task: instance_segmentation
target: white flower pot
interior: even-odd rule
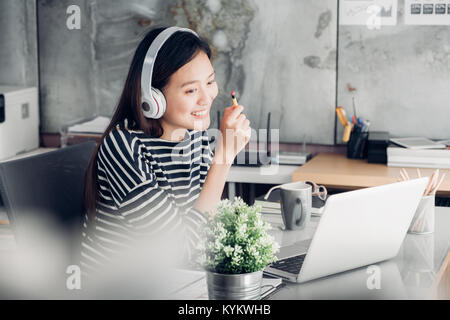
[[[207,271],[207,279],[208,295],[210,300],[256,300],[260,299],[263,270],[250,273],[238,274],[221,274]]]

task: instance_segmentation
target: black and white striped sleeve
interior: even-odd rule
[[[104,140],[99,151],[99,162],[103,167],[107,178],[110,184],[114,201],[125,221],[134,232],[150,236],[162,232],[170,232],[182,229],[186,235],[190,248],[194,248],[200,239],[201,229],[207,221],[206,215],[192,208],[185,210],[178,206],[168,191],[159,186],[151,161],[146,156],[147,150],[142,142],[136,137],[124,130],[117,129],[112,131]]]

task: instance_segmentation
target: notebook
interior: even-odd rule
[[[280,193],[280,189],[273,190],[268,199],[269,200],[264,200],[264,196],[258,197],[255,201],[255,205],[261,205],[261,214],[272,214],[276,215],[277,214],[281,215]],[[316,216],[320,216],[322,214],[326,201],[322,200],[316,196],[312,196],[312,205],[311,214]]]

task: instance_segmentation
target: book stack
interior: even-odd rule
[[[280,194],[281,190],[277,189],[272,192],[267,200],[263,199],[264,196],[255,199],[255,205],[260,205],[264,220],[270,223],[282,223],[281,211]],[[312,207],[311,214],[316,216],[320,216],[323,212],[326,202],[313,195],[312,200]]]
[[[273,224],[277,225],[278,224],[282,226],[283,222],[281,214],[281,207],[280,203],[275,201],[255,200],[255,205],[260,205],[261,207],[261,213],[263,217],[263,220],[271,224]]]
[[[109,117],[98,116],[94,118],[86,121],[80,121],[62,126],[60,131],[61,139],[61,147],[66,147],[64,146],[80,143],[87,141],[92,140],[96,141],[97,143],[101,142],[101,137],[104,132],[109,124],[111,120]]]
[[[450,169],[450,150],[446,149],[418,149],[404,148],[394,145],[390,145],[387,149],[388,166],[399,167],[409,167],[432,168]]]

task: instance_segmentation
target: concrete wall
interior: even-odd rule
[[[257,7],[254,18],[249,25],[248,38],[242,51],[242,58],[237,60],[237,64],[243,71],[244,80],[242,102],[249,107],[247,111],[256,128],[266,128],[266,114],[271,110],[273,117],[273,127],[280,128],[280,140],[286,142],[299,142],[305,140],[309,143],[333,144],[336,70],[337,6],[334,0],[321,1],[309,0],[300,1],[292,0],[274,1],[273,0],[255,1]]]
[[[417,26],[404,24],[404,0],[399,0],[398,21],[397,26],[383,26],[379,29],[370,30],[363,26],[339,26],[338,104],[344,106],[348,112],[352,110],[352,95],[347,88],[348,83],[357,90],[354,94],[357,108],[357,113],[371,120],[371,130],[387,130],[394,136],[422,136],[438,139],[450,138],[450,126],[448,122],[450,115],[450,26]],[[339,141],[342,136],[341,126],[339,126]]]
[[[58,132],[61,126],[72,121],[92,116],[97,113],[96,88],[94,77],[96,70],[93,60],[94,55],[93,46],[95,35],[92,26],[92,2],[88,0],[80,0],[76,1],[68,0],[38,0],[38,16],[40,63],[40,78],[41,118],[42,132]],[[77,4],[81,10],[81,29],[69,30],[66,25],[66,21],[69,16],[66,12],[68,5]]]
[[[55,132],[64,123],[84,116],[88,117],[94,114],[111,115],[117,103],[134,50],[148,27],[156,25],[175,25],[191,27],[211,43],[214,53],[214,61],[220,93],[213,106],[213,126],[217,126],[215,113],[231,104],[229,93],[232,89],[238,92],[239,102],[247,107],[246,112],[255,128],[265,128],[267,112],[273,110],[274,127],[290,128],[281,131],[281,140],[294,142],[308,134],[311,142],[333,143],[333,110],[335,97],[336,3],[332,0],[318,2],[313,0],[304,1],[284,0],[280,2],[243,0],[227,1],[211,0],[193,1],[175,0],[171,1],[145,0],[122,1],[86,0],[82,1],[38,1],[40,26],[42,95],[43,127],[45,132]],[[81,30],[68,30],[65,26],[65,9],[70,4],[79,4],[83,17]],[[316,124],[311,124],[310,117],[316,117]]]
[[[337,33],[337,2],[333,0],[282,0],[278,1],[262,0],[130,0],[38,0],[41,95],[41,120],[43,132],[56,132],[66,123],[96,115],[111,115],[117,103],[136,46],[148,28],[157,25],[179,25],[193,28],[211,43],[214,54],[213,64],[216,70],[220,93],[213,106],[213,114],[230,104],[229,91],[237,90],[239,102],[244,105],[254,128],[265,128],[267,111],[273,112],[273,127],[281,128],[280,137],[282,141],[332,144],[334,140],[336,85],[336,70],[338,70],[338,104],[344,106],[350,113],[352,94],[347,91],[347,83],[356,88],[355,96],[359,114],[371,120],[373,129],[388,130],[394,135],[423,135],[432,138],[450,137],[450,127],[446,123],[446,105],[450,94],[448,88],[450,80],[449,60],[450,52],[450,33],[447,27],[403,26],[403,12],[404,0],[399,0],[398,25],[374,30],[356,26],[339,26],[339,61],[336,69]],[[33,1],[17,1],[7,0],[1,2],[0,19],[0,37],[10,48],[0,47],[0,80],[18,83],[32,83],[36,62],[29,62],[36,44],[30,36],[35,25]],[[68,30],[66,8],[74,3],[81,8],[81,30]],[[338,143],[342,134],[339,124]],[[216,125],[214,116],[212,126]]]
[[[38,86],[38,81],[37,41],[36,12],[36,5],[35,1],[29,0],[2,0],[0,3],[0,84],[6,85],[23,86]]]

